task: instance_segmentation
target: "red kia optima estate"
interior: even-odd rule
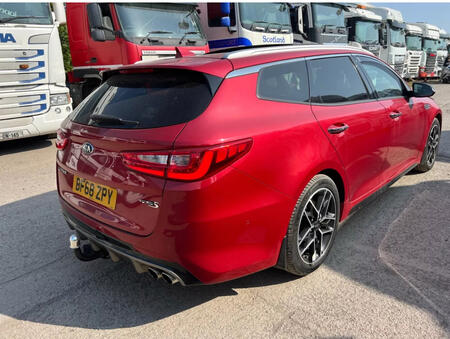
[[[428,84],[414,84],[412,89],[387,65],[364,50],[349,47],[311,46],[287,46],[245,49],[145,63],[104,72],[102,85],[83,101],[63,124],[57,138],[57,172],[58,190],[64,216],[74,233],[70,238],[70,245],[79,259],[109,258],[115,261],[129,259],[139,273],[147,272],[170,283],[190,284],[223,282],[275,266],[301,276],[311,272],[321,265],[331,249],[339,223],[360,206],[410,170],[429,171],[435,162],[442,121],[441,111],[430,97],[435,93]]]

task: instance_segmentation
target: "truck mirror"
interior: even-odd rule
[[[99,4],[95,3],[91,3],[87,4],[87,11],[89,24],[91,29],[102,29],[103,27],[102,13]]]
[[[230,27],[231,25],[231,21],[229,16],[224,16],[226,17],[221,17],[220,20],[220,26],[225,27]]]
[[[221,13],[225,16],[229,16],[229,15],[231,11],[231,7],[229,2],[224,2],[226,3],[221,3],[220,6]]]
[[[93,40],[96,41],[102,42],[106,41],[106,36],[105,31],[101,29],[93,28],[90,33]]]

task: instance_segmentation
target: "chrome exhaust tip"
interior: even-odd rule
[[[149,267],[148,268],[148,272],[153,279],[157,280],[161,278],[162,276],[161,272],[159,270]]]
[[[167,273],[166,272],[162,272],[161,275],[162,275],[162,279],[167,283],[171,285],[173,285],[179,282],[179,280],[177,278],[173,277]]]
[[[70,245],[70,249],[78,249],[79,247],[79,243],[80,243],[77,235],[76,234],[72,234],[69,239]]]

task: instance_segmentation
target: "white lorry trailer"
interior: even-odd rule
[[[399,75],[404,76],[406,72],[404,65],[406,58],[405,24],[401,12],[390,8],[382,7],[374,7],[367,5],[367,9],[381,16],[383,20],[381,27],[381,44],[382,46],[380,54],[380,58],[389,64]]]
[[[437,51],[439,40],[439,28],[433,25],[421,22],[415,23],[415,25],[422,27],[423,35],[422,43],[423,57],[421,63],[419,74],[419,77],[425,79],[432,78],[436,78],[438,73],[437,64]]]
[[[71,101],[65,82],[65,73],[60,40],[58,30],[59,22],[55,22],[49,3],[0,3],[0,142],[8,140],[55,133],[60,124],[72,110]],[[58,9],[58,15],[65,12]]]
[[[382,22],[382,17],[366,9],[366,7],[361,5],[352,6],[348,5],[345,14],[346,22],[346,26],[348,30],[349,44],[354,46],[361,47],[371,52],[378,57],[380,57],[381,46],[379,36],[380,27]]]
[[[413,24],[407,23],[405,29],[406,37],[406,41],[407,55],[405,65],[406,70],[405,73],[405,79],[415,79],[419,77],[419,68],[424,57],[424,53],[422,49],[422,35],[423,35],[421,27]]]
[[[293,44],[293,36],[291,27],[289,6],[285,3],[227,3],[198,3],[199,14],[202,28],[207,37],[210,49],[213,50],[245,46],[288,44]]]

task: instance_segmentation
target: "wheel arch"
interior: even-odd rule
[[[330,168],[323,170],[317,174],[322,174],[326,175],[332,179],[336,185],[338,189],[339,196],[340,202],[340,213],[342,217],[343,208],[346,196],[346,192],[345,188],[344,181],[340,174],[337,170]]]
[[[442,113],[443,112],[439,111],[435,114],[435,118],[437,118],[439,122],[441,130],[442,132]]]

